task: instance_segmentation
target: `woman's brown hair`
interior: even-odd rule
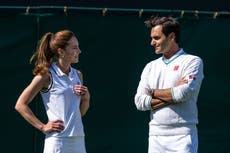
[[[33,74],[35,75],[40,74],[45,74],[49,72],[49,70],[48,70],[54,59],[54,58],[58,58],[58,54],[57,52],[58,48],[65,49],[67,46],[70,39],[74,36],[75,36],[73,32],[69,30],[63,30],[54,34],[50,32],[47,33],[43,35],[41,39],[39,45],[38,43],[38,48],[35,53],[34,53],[30,59],[30,63],[32,63],[32,61],[35,61],[35,66],[33,70]]]

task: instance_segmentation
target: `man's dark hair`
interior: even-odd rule
[[[167,37],[171,32],[175,33],[175,40],[178,44],[179,43],[180,27],[179,22],[175,19],[171,17],[164,17],[152,16],[151,18],[145,21],[145,25],[149,28],[152,28],[158,25],[162,25],[162,31],[165,35]]]

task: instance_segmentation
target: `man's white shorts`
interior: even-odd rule
[[[148,153],[197,153],[198,147],[198,139],[197,132],[195,131],[190,134],[184,135],[178,135],[162,136],[150,135],[149,138],[149,142]]]

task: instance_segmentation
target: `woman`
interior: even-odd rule
[[[63,153],[67,152],[74,153],[86,153],[84,137],[84,131],[81,117],[86,113],[89,107],[90,95],[87,87],[83,85],[83,81],[81,72],[71,67],[71,63],[78,63],[79,59],[79,55],[81,52],[78,41],[74,33],[68,30],[62,30],[55,34],[48,32],[42,38],[38,49],[31,58],[30,61],[35,61],[35,66],[33,71],[34,77],[31,83],[27,86],[18,99],[15,108],[29,123],[42,132],[46,134],[44,149],[44,153]],[[48,118],[48,122],[46,124],[41,122],[34,114],[30,108],[29,105],[39,92],[41,94]]]

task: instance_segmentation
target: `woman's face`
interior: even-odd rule
[[[81,52],[81,50],[80,50],[78,41],[76,37],[72,37],[69,41],[68,43],[70,44],[64,49],[64,60],[65,60],[71,63],[78,63],[79,61],[79,55]]]

